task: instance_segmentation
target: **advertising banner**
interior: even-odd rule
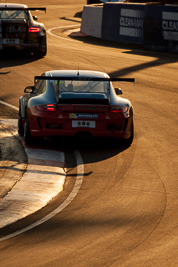
[[[178,51],[178,7],[174,6],[148,5],[146,7],[145,13],[144,34],[144,44],[146,48],[157,50],[166,50],[176,52]]]
[[[168,50],[175,52],[178,52],[178,7],[174,6],[175,7],[167,7],[162,8],[162,33],[163,39],[166,45],[167,48],[168,46]]]
[[[82,32],[87,34],[93,36],[106,40],[117,42],[119,43],[143,45],[146,49],[175,52],[178,52],[178,6],[169,5],[137,4],[114,3],[110,2],[98,7],[92,6],[90,9],[85,7],[82,18]]]
[[[107,39],[118,42],[123,43],[143,44],[144,42],[144,23],[145,9],[145,5],[139,5],[129,4],[129,5],[118,3],[116,4],[110,3],[106,4],[104,4],[103,11],[102,35],[102,39]]]

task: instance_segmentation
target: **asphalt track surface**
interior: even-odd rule
[[[178,266],[178,260],[177,252],[178,246],[178,192],[177,168],[178,108],[178,82],[177,78],[178,62],[178,55],[169,54],[143,50],[139,47],[134,47],[101,41],[97,39],[82,36],[71,37],[66,34],[66,28],[77,28],[81,21],[80,17],[84,2],[80,0],[74,1],[70,0],[67,4],[62,1],[53,1],[43,2],[47,7],[47,15],[37,12],[39,18],[54,35],[48,34],[48,53],[46,57],[41,59],[16,55],[1,55],[0,62],[0,100],[18,107],[18,98],[23,92],[24,87],[33,84],[33,77],[51,69],[78,69],[84,69],[104,71],[108,73],[113,77],[133,77],[137,80],[135,87],[125,84],[121,85],[124,92],[123,96],[130,99],[134,106],[135,138],[131,147],[127,148],[115,145],[112,141],[100,140],[83,140],[79,143],[75,139],[69,140],[50,140],[41,144],[46,149],[56,148],[65,151],[67,175],[64,190],[51,201],[46,207],[18,222],[0,230],[0,237],[6,236],[22,229],[37,222],[58,208],[68,197],[71,193],[78,175],[83,175],[83,182],[76,196],[64,209],[49,220],[15,237],[0,242],[0,260],[2,266],[147,266]],[[0,119],[17,119],[17,112],[11,108],[0,105]],[[78,170],[75,154],[76,149],[80,153],[85,170]],[[31,6],[40,5],[40,1],[31,1]],[[25,158],[21,162],[25,170],[26,163]]]

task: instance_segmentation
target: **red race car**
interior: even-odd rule
[[[24,89],[25,94],[19,98],[19,108],[18,129],[19,135],[24,135],[24,139],[26,143],[30,143],[34,137],[63,136],[87,135],[105,137],[111,137],[125,140],[129,146],[132,142],[134,133],[133,120],[133,107],[129,100],[120,97],[122,90],[118,88],[113,88],[112,81],[119,81],[134,82],[133,78],[110,78],[106,73],[93,71],[73,70],[54,70],[46,72],[40,76],[36,76],[34,86],[29,86]]]

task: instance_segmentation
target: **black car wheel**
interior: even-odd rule
[[[126,146],[130,146],[132,144],[134,136],[134,126],[132,122],[132,126],[131,135],[128,139],[125,139],[125,144]]]
[[[46,56],[47,52],[46,46],[44,50],[43,48],[40,52],[40,56],[42,57]]]
[[[24,135],[24,129],[22,121],[21,110],[19,107],[18,121],[18,134],[22,136]]]
[[[41,43],[40,47],[37,52],[37,56],[42,57],[46,56],[47,52],[47,46],[46,37],[44,37]]]
[[[130,137],[126,139],[116,138],[115,140],[115,144],[118,146],[122,146],[127,147],[131,146],[132,142],[133,142],[134,134],[134,126],[132,122],[132,126],[131,133]]]
[[[32,142],[32,138],[30,133],[29,122],[28,117],[26,117],[24,127],[24,140],[26,144],[30,144]]]
[[[47,52],[47,47],[46,46],[41,48],[40,48],[38,52],[38,56],[41,57],[42,57],[46,56]]]

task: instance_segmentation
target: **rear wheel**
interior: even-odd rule
[[[24,129],[22,119],[21,112],[21,108],[19,108],[18,121],[18,134],[22,136],[24,135]]]
[[[37,52],[39,53],[37,53],[39,57],[45,57],[47,53],[47,48],[45,47],[46,48],[42,48]]]
[[[126,146],[130,146],[132,144],[134,136],[134,126],[132,122],[131,136],[127,139],[125,139],[125,144]]]
[[[133,142],[134,134],[134,126],[132,122],[131,134],[130,137],[126,139],[124,138],[120,139],[122,138],[116,138],[115,143],[117,144],[115,145],[127,147],[131,146],[132,142]]]
[[[43,57],[46,56],[47,52],[47,46],[46,37],[44,37],[41,43],[40,47],[37,52],[37,56],[39,57]]]
[[[33,138],[32,138],[30,133],[29,122],[28,117],[26,117],[24,127],[24,140],[26,144],[30,144],[31,143]]]

